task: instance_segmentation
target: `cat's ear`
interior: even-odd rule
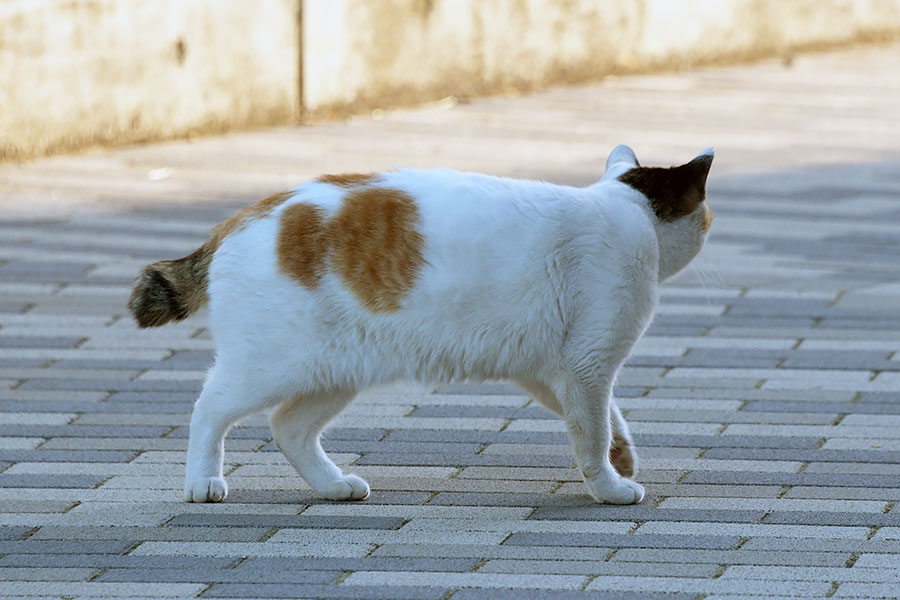
[[[673,221],[694,211],[704,201],[706,181],[714,156],[714,151],[709,147],[688,163],[673,168],[634,167],[617,178],[645,195],[658,218],[664,221]]]
[[[634,152],[628,145],[620,144],[611,151],[606,162],[606,169],[608,173],[611,167],[620,163],[626,163],[629,168],[640,166]]]

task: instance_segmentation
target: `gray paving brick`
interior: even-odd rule
[[[79,475],[56,474],[50,475],[14,474],[2,473],[0,477],[0,487],[15,488],[77,488],[90,489],[95,487],[107,477],[103,476]]]
[[[138,451],[88,450],[48,450],[44,449],[24,450],[5,450],[0,450],[0,460],[12,462],[81,462],[114,463],[128,462],[138,455]]]
[[[528,455],[490,455],[458,454],[454,455],[427,453],[415,454],[411,455],[406,453],[367,453],[353,464],[358,465],[411,465],[434,466],[452,465],[459,466],[499,466],[522,467],[552,467],[563,468],[572,467],[576,464],[574,457],[568,456]]]
[[[694,471],[681,480],[685,483],[716,483],[750,485],[764,484],[787,485],[834,486],[847,487],[900,487],[900,475],[868,475],[864,478],[851,474],[809,473],[781,473],[773,472],[769,473],[726,471],[719,472],[709,471]]]
[[[770,512],[763,523],[783,524],[824,525],[847,526],[866,526],[870,527],[883,526],[900,526],[900,514],[886,514],[855,512],[799,512]]]
[[[144,380],[126,381],[110,380],[76,379],[31,379],[23,383],[18,389],[29,390],[78,390],[127,391],[158,391],[193,392],[199,394],[203,382],[195,381],[163,380]]]
[[[192,513],[178,515],[164,525],[168,526],[207,527],[269,527],[281,529],[291,528],[316,529],[374,529],[395,530],[400,528],[405,520],[401,518],[387,517],[340,517],[293,515],[228,514],[203,514]]]
[[[0,334],[0,348],[71,348],[75,346],[85,338],[80,337],[41,337],[7,336]]]
[[[0,540],[20,540],[25,538],[34,528],[30,527],[14,526],[0,526]]]
[[[110,426],[80,425],[74,424],[65,426],[45,425],[0,425],[0,436],[15,437],[97,437],[105,438],[116,437],[136,438],[145,437],[160,437],[172,429],[166,426]]]
[[[109,569],[93,580],[103,582],[151,582],[174,583],[245,583],[268,584],[334,584],[343,575],[342,571],[281,569],[257,572],[245,570],[223,569],[217,570],[176,568],[162,570],[130,569]]]
[[[875,540],[841,539],[778,537],[754,537],[747,541],[740,549],[745,550],[778,551],[850,552],[885,553],[895,554],[900,553],[900,540]]]
[[[582,506],[561,508],[553,507],[539,508],[528,518],[538,520],[582,520],[595,521],[599,520],[660,521],[698,521],[748,523],[758,522],[766,513],[761,510],[702,510],[653,508],[648,501],[646,505],[617,506],[592,504],[588,506]]]
[[[201,597],[240,598],[313,598],[325,600],[336,599],[407,600],[443,600],[451,590],[445,587],[423,587],[401,586],[381,587],[331,586],[296,584],[274,584],[255,583],[251,584],[215,584],[203,593]]]
[[[663,577],[713,577],[718,571],[718,564],[695,564],[649,563],[644,564],[583,561],[521,560],[494,559],[488,561],[477,570],[481,573],[522,573],[578,575],[610,575]]]
[[[32,568],[0,567],[0,581],[87,581],[99,573],[99,569],[87,568]]]
[[[550,594],[545,590],[507,590],[490,588],[492,589],[461,589],[452,596],[458,600],[543,600],[552,595],[553,600],[693,600],[700,597],[695,594],[676,593],[670,594],[661,593],[627,592],[619,592],[555,590]]]
[[[740,538],[736,536],[694,535],[658,535],[654,534],[636,535],[602,534],[563,534],[541,533],[514,533],[503,542],[507,545],[576,546],[588,546],[622,548],[632,547],[651,548],[687,548],[710,549],[734,549],[740,542]]]
[[[749,402],[742,410],[748,412],[815,412],[848,414],[852,413],[865,414],[880,414],[893,415],[900,414],[900,407],[895,403],[877,403],[823,402],[810,402],[806,401],[794,402],[762,401],[758,402]]]
[[[325,502],[320,496],[311,490],[247,489],[236,488],[229,491],[228,500],[236,503],[247,504],[289,504],[293,505],[318,504]],[[365,501],[366,504],[391,505],[419,505],[427,501],[434,494],[424,491],[404,491],[378,490]]]
[[[425,572],[429,571],[444,572],[471,572],[482,560],[475,558],[437,558],[423,557],[409,558],[372,556],[364,558],[320,558],[299,560],[271,558],[246,558],[234,570],[241,572],[245,571],[262,573],[281,570],[326,570],[349,571],[404,571]]]
[[[440,558],[449,555],[459,558],[474,558],[480,562],[492,558],[502,559],[573,560],[588,560],[598,562],[605,561],[612,549],[606,547],[572,546],[497,545],[459,544],[445,544],[436,542],[432,544],[383,544],[372,551],[371,557],[430,558]]]
[[[215,529],[208,527],[167,527],[97,526],[58,526],[42,525],[39,530],[30,536],[28,540],[68,540],[72,539],[91,540],[131,540],[154,541],[213,541],[224,542],[252,542],[267,539],[273,532],[273,528],[247,527],[219,527]]]
[[[809,450],[750,448],[711,448],[704,453],[703,458],[713,459],[767,460],[796,461],[843,462],[847,460],[848,456],[846,451],[821,449],[817,450]],[[900,463],[900,451],[857,450],[853,452],[853,459],[859,462],[872,463]]]
[[[41,359],[6,357],[0,357],[0,368],[8,369],[11,368],[35,368],[40,367],[47,363],[48,361]],[[2,310],[3,305],[2,301],[0,301],[0,313],[6,312]]]
[[[755,565],[785,565],[843,567],[852,556],[852,552],[777,551],[771,550],[711,550],[622,548],[611,558],[611,563],[634,562],[656,562],[668,564],[673,563],[701,563],[738,565],[742,564]]]
[[[645,434],[635,434],[634,439],[638,447],[645,446],[682,447],[697,447],[714,448],[723,447],[746,448],[779,448],[812,449],[821,446],[822,438],[807,436],[788,437],[784,436],[740,436],[736,435],[722,436],[717,436]]]
[[[67,554],[120,554],[128,550],[136,544],[132,541],[93,541],[75,540],[53,541],[37,541],[26,540],[22,541],[0,541],[0,554],[6,555],[11,554],[39,554],[44,555]]]
[[[45,554],[39,551],[27,553],[10,553],[0,557],[0,567],[52,567],[56,568],[79,567],[104,569],[115,568],[147,570],[170,569],[174,566],[186,569],[198,569],[212,570],[229,568],[240,562],[240,558],[232,558],[179,556],[174,563],[172,556],[149,556],[113,554],[104,549],[93,553],[89,552],[81,553],[74,549],[68,553],[59,553]]]

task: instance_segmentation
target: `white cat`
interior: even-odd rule
[[[209,324],[219,352],[192,413],[185,491],[187,501],[218,502],[228,494],[223,472],[224,437],[236,420],[272,407],[271,425],[275,440],[292,465],[319,494],[333,500],[359,500],[369,496],[369,485],[360,477],[343,473],[325,454],[318,439],[322,430],[363,388],[404,378],[430,382],[509,378],[566,421],[577,464],[595,501],[628,505],[642,500],[645,490],[631,478],[637,460],[629,430],[611,395],[617,373],[654,314],[660,282],[683,268],[701,249],[713,215],[704,201],[706,179],[714,155],[710,148],[685,165],[668,169],[640,167],[630,147],[618,146],[609,155],[603,180],[584,189],[445,170],[401,170],[370,175],[325,176],[262,201],[217,226],[204,246],[183,259],[157,262],[144,269],[128,304],[141,328],[186,318],[209,300]]]

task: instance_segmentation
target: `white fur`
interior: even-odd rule
[[[631,437],[617,408],[610,409],[611,391],[619,368],[651,320],[657,300],[658,282],[686,265],[703,244],[702,209],[674,223],[660,224],[641,193],[615,179],[637,163],[631,150],[621,146],[612,152],[606,178],[589,188],[576,188],[444,170],[403,170],[380,175],[376,185],[400,189],[416,199],[424,241],[424,266],[398,312],[372,313],[361,305],[337,275],[329,272],[314,291],[305,288],[278,270],[275,244],[282,210],[295,202],[313,203],[332,215],[347,190],[320,182],[296,187],[294,196],[269,216],[250,223],[225,239],[216,253],[209,272],[210,327],[219,351],[192,416],[185,496],[192,501],[222,501],[228,490],[222,474],[223,440],[228,428],[242,417],[271,407],[274,438],[291,463],[316,491],[330,499],[362,499],[370,493],[367,483],[354,475],[344,475],[321,450],[319,433],[361,389],[401,379],[437,382],[504,378],[514,380],[567,421],[577,462],[591,495],[599,502],[632,503],[643,499],[643,487],[617,473],[608,459],[613,433],[633,452]]]

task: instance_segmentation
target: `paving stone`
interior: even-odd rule
[[[740,537],[735,535],[680,535],[658,534],[626,535],[601,535],[534,533],[520,533],[512,535],[503,542],[508,545],[572,546],[616,547],[665,548],[732,549],[736,547],[740,541]]]
[[[343,581],[343,586],[385,586],[401,579],[408,584],[426,586],[440,586],[446,588],[463,587],[488,588],[575,589],[581,589],[587,580],[582,576],[538,574],[517,574],[513,575],[496,573],[402,573],[378,571],[356,571]]]
[[[133,540],[156,541],[207,541],[214,540],[224,542],[262,541],[271,535],[273,528],[233,527],[220,527],[215,529],[208,527],[170,527],[167,522],[165,527],[134,527],[118,525],[113,527],[107,526],[59,526],[43,525],[27,539],[32,540],[68,540],[72,539],[89,540]]]
[[[149,582],[172,583],[237,583],[276,584],[333,584],[343,575],[342,571],[281,569],[277,571],[271,570],[260,572],[254,572],[246,570],[239,571],[232,569],[213,570],[205,569],[186,569],[177,567],[170,570],[122,569],[109,569],[91,581],[108,582]]]
[[[740,549],[736,550],[705,550],[624,548],[617,551],[610,561],[614,563],[628,562],[678,564],[689,563],[729,564],[818,566],[843,567],[852,556],[851,552],[778,551],[761,551]]]
[[[0,540],[21,540],[28,536],[29,533],[33,531],[33,528],[27,527],[16,527],[0,526]]]
[[[586,589],[591,590],[618,591],[664,592],[681,592],[709,594],[714,593],[740,593],[746,591],[748,582],[740,580],[689,578],[601,576],[593,580]],[[754,581],[753,591],[761,596],[788,595],[792,597],[822,597],[831,590],[831,582],[806,582]]]
[[[33,581],[31,582],[0,582],[0,595],[7,597],[20,596],[46,595],[71,597],[76,596],[94,597],[92,596],[121,597],[194,597],[205,589],[206,585],[198,584],[168,584],[154,583],[150,584],[128,583],[90,582],[55,582]]]
[[[42,448],[33,450],[11,449],[0,450],[0,460],[14,462],[85,462],[108,463],[121,463],[128,462],[138,455],[138,451],[84,450],[55,450]]]
[[[681,480],[686,483],[716,483],[749,485],[766,484],[789,485],[859,487],[900,487],[900,476],[886,475],[868,475],[864,478],[849,474],[809,473],[771,473],[694,471]]]
[[[670,593],[645,593],[641,592],[629,593],[617,592],[554,590],[552,595],[555,600],[693,600],[700,597],[696,594]],[[541,600],[547,597],[547,592],[543,590],[528,590],[476,589],[470,588],[457,591],[453,597],[459,600]]]
[[[429,571],[448,572],[470,572],[482,561],[475,558],[440,558],[418,557],[414,558],[396,557],[379,557],[373,556],[362,558],[316,558],[302,560],[269,558],[248,558],[240,562],[234,571],[253,573],[264,573],[272,571],[287,570],[388,571],[406,571],[425,572]]]
[[[395,530],[400,528],[404,522],[403,518],[381,517],[340,517],[293,515],[215,514],[181,514],[167,522],[165,526],[194,527],[263,527],[283,529],[366,529]]]
[[[646,564],[579,561],[519,560],[495,559],[487,562],[478,569],[478,573],[503,573],[583,575],[593,576],[602,575],[685,577],[713,577],[718,572],[718,564],[672,564],[654,563]]]
[[[45,555],[68,554],[120,554],[126,552],[136,544],[132,541],[94,541],[74,540],[52,541],[35,541],[26,540],[22,541],[0,541],[0,554],[38,554]]]
[[[443,600],[452,588],[427,586],[393,585],[375,588],[371,587],[361,588],[354,586],[334,586],[291,584],[273,584],[255,583],[253,584],[215,584],[204,592],[202,597],[235,598],[293,598],[302,597],[326,600],[334,599],[405,600]]]
[[[0,487],[27,488],[93,488],[100,484],[107,477],[101,476],[75,475],[56,474],[52,475],[9,474],[0,474]]]
[[[57,568],[78,567],[104,569],[117,568],[148,570],[179,568],[212,570],[230,568],[242,560],[238,557],[219,558],[215,557],[201,557],[179,556],[174,562],[171,556],[142,556],[115,554],[102,552],[94,553],[82,553],[74,552],[63,554],[47,554],[35,552],[33,553],[11,553],[0,557],[0,567],[50,567]]]
[[[0,567],[0,581],[87,581],[99,573],[99,569],[89,568],[60,568],[8,567]]]

